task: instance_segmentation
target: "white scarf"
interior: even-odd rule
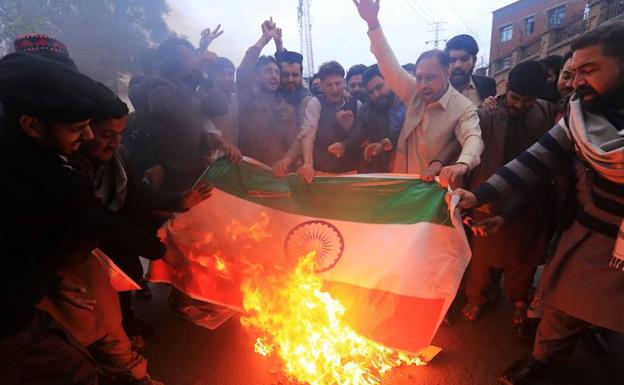
[[[595,171],[608,180],[618,184],[624,184],[624,127],[618,128],[602,115],[587,112],[583,112],[579,99],[573,96],[569,105],[569,131],[575,144],[585,159]],[[624,220],[620,225],[609,267],[618,271],[624,272]]]

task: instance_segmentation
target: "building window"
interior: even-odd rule
[[[502,59],[501,58],[500,66],[500,70],[503,70],[511,68],[511,56],[509,56]]]
[[[606,12],[603,11],[603,13],[606,13],[606,19],[610,19],[623,13],[624,13],[624,1],[622,0],[609,0],[606,5]]]
[[[552,9],[547,12],[548,18],[548,28],[551,28],[559,26],[563,24],[565,20],[566,14],[566,4],[559,6]]]
[[[500,40],[501,42],[505,42],[511,40],[513,36],[513,26],[514,25],[510,24],[500,28]]]
[[[524,19],[524,34],[527,35],[531,34],[534,32],[535,24],[535,16],[529,16]]]

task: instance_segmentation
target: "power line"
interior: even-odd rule
[[[428,18],[424,15],[416,10],[415,8],[411,7],[408,1],[406,0],[397,0],[397,3],[404,9],[409,13],[413,14],[415,16],[423,22],[426,23]]]
[[[445,31],[445,29],[441,29],[441,25],[447,23],[443,21],[435,21],[437,22],[429,23],[429,24],[434,26],[433,30],[429,30],[429,32],[434,34],[434,39],[426,42],[426,44],[431,44],[432,42],[434,46],[434,50],[439,48],[439,43],[443,41],[443,43],[447,41],[446,39],[441,39],[440,37],[440,33]]]
[[[439,20],[438,16],[427,4],[427,2],[421,2],[414,0],[414,4],[415,4],[426,14],[430,21],[431,20]]]
[[[471,29],[468,25],[463,19],[460,15],[455,9],[453,5],[451,4],[449,0],[445,0],[445,2],[452,12],[460,21],[467,29],[467,31],[468,33]]]
[[[422,8],[416,8],[413,3],[408,0],[405,0],[405,4],[415,13],[418,13],[425,22],[427,22],[431,20],[435,20],[434,18],[429,16]]]

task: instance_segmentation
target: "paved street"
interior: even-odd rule
[[[137,308],[141,317],[156,327],[156,333],[152,338],[146,354],[150,361],[150,371],[154,377],[170,385],[288,385],[287,381],[280,375],[276,361],[256,355],[253,351],[253,339],[240,324],[238,317],[233,317],[215,331],[201,328],[176,318],[167,305],[168,288],[163,285],[153,285],[155,298],[148,302],[137,301]],[[458,319],[453,326],[440,329],[433,342],[444,349],[427,367],[399,367],[384,377],[382,383],[389,385],[417,384],[438,385],[494,385],[500,372],[511,363],[527,353],[529,346],[517,339],[509,321],[512,308],[501,303],[489,311],[484,311],[482,319],[474,324]],[[535,385],[597,385],[624,384],[624,336],[613,334],[608,339],[611,352],[605,357],[594,357],[587,351],[586,344],[581,341],[571,356],[557,359],[549,375]]]

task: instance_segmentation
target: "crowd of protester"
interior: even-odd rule
[[[379,0],[353,0],[366,24],[376,65],[354,65],[346,71],[336,60],[324,63],[305,85],[302,54],[284,48],[281,30],[272,19],[262,22],[259,39],[247,49],[239,66],[209,50],[210,44],[224,32],[219,29],[203,31],[198,49],[185,39],[172,38],[141,54],[142,71],[131,78],[129,95],[133,111],[111,90],[80,72],[64,43],[42,34],[16,37],[13,52],[0,60],[0,170],[4,185],[1,191],[4,276],[0,281],[4,312],[0,322],[0,376],[3,384],[161,384],[147,374],[147,361],[141,353],[154,330],[132,312],[136,296],[151,297],[139,257],[161,259],[166,250],[155,234],[159,226],[176,212],[186,211],[210,196],[211,185],[194,185],[202,171],[219,157],[238,164],[245,155],[269,166],[278,179],[294,172],[307,184],[317,176],[365,173],[410,173],[430,182],[438,181],[459,196],[473,255],[462,289],[466,302],[459,312],[467,321],[476,321],[498,298],[502,275],[504,299],[513,302],[512,324],[521,338],[534,339],[532,354],[502,373],[501,384],[528,384],[547,369],[553,356],[571,349],[580,334],[588,333],[603,350],[605,332],[624,332],[624,231],[621,226],[624,209],[624,47],[624,21],[603,24],[579,37],[565,56],[523,61],[509,71],[505,93],[497,95],[494,79],[473,74],[479,48],[473,37],[459,34],[448,41],[444,50],[424,51],[413,64],[400,65],[378,21]],[[144,288],[137,295],[115,291],[93,250],[102,250],[130,277]],[[172,305],[180,310],[194,301],[174,291]],[[546,262],[543,277],[534,290],[535,270]],[[275,55],[261,55],[272,40],[275,46]],[[450,325],[455,312],[454,305],[444,321]],[[218,312],[223,310],[215,306],[203,310]]]

